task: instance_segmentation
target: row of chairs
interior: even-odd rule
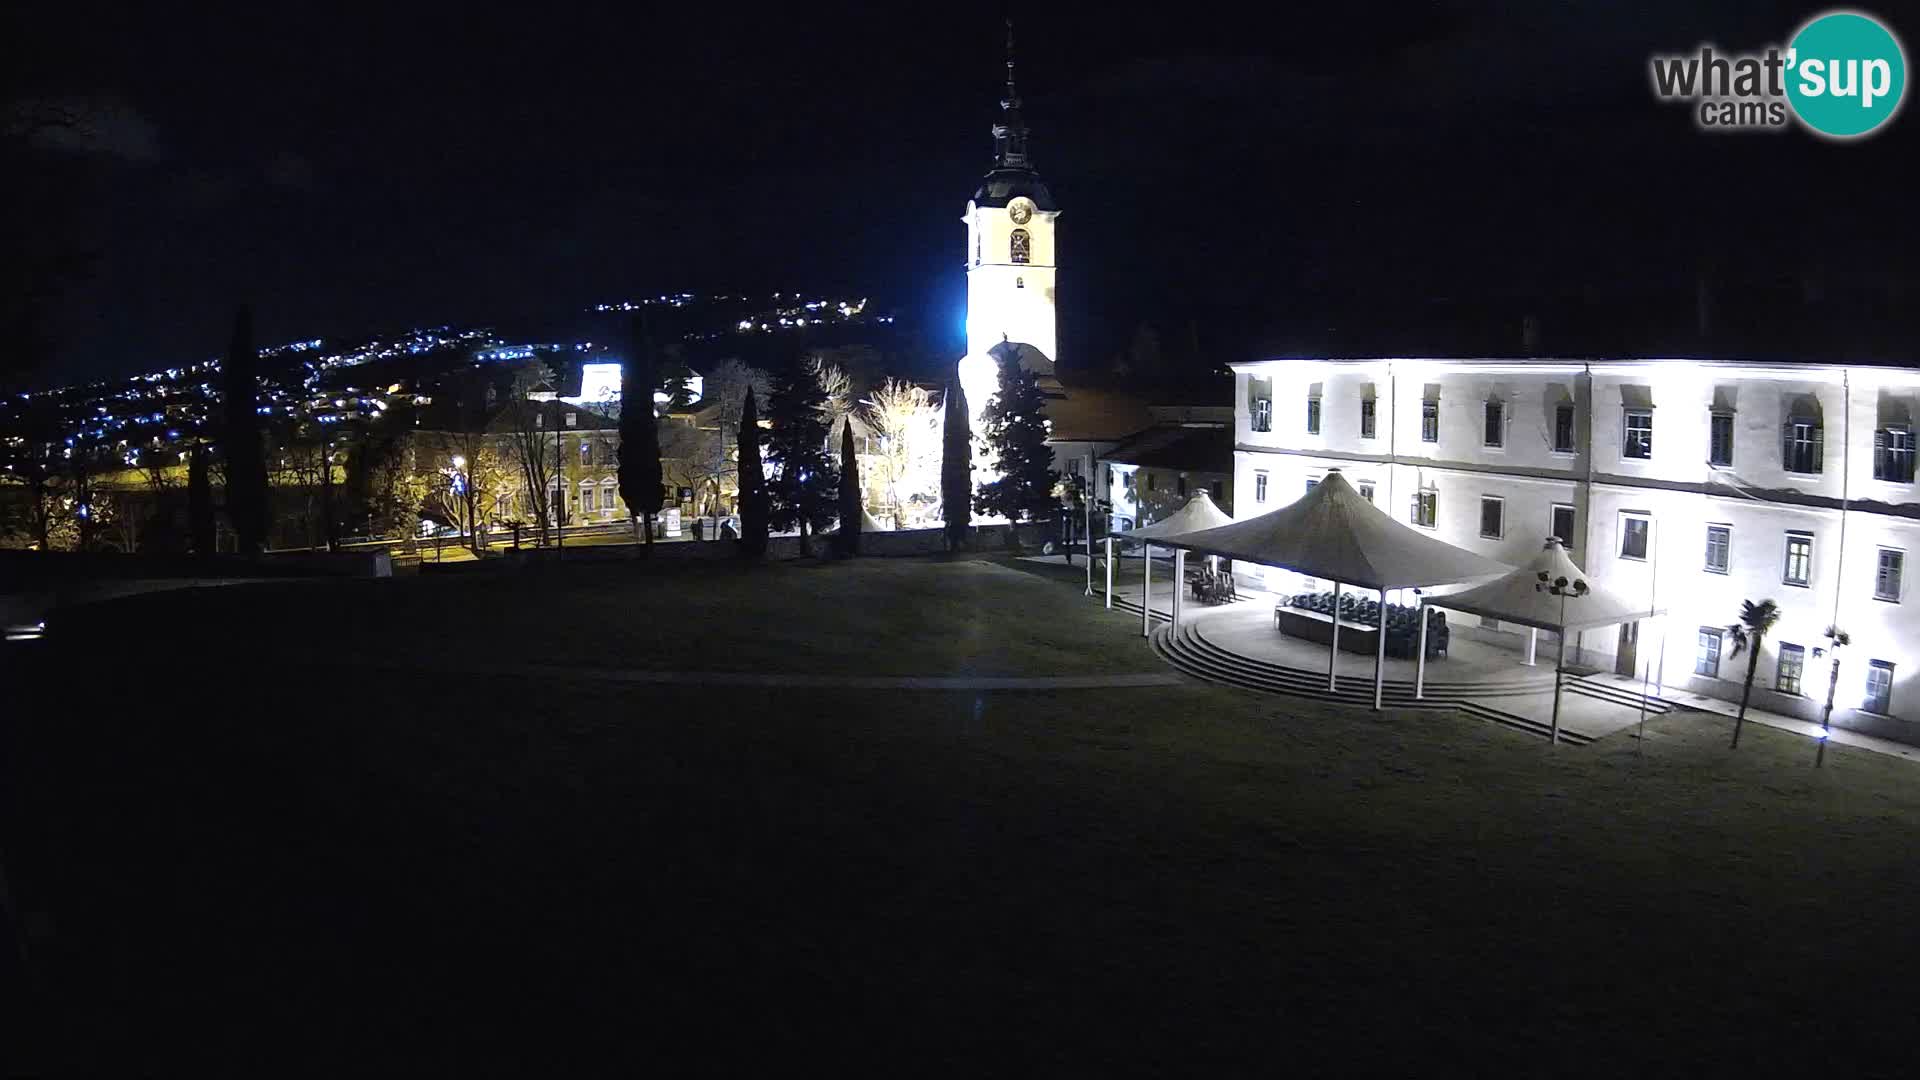
[[[1386,605],[1387,653],[1398,658],[1412,658],[1417,647],[1420,609],[1399,605]],[[1363,595],[1343,593],[1338,600],[1339,618],[1347,622],[1376,626],[1381,624],[1382,604]],[[1427,652],[1429,660],[1446,654],[1451,639],[1445,611],[1427,608],[1428,628]],[[1336,606],[1334,594],[1330,592],[1298,594],[1280,599],[1280,604],[1331,616]]]

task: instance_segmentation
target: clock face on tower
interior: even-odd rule
[[[1009,205],[1009,214],[1013,223],[1017,225],[1024,225],[1030,220],[1034,209],[1034,204],[1029,200],[1023,197],[1014,199]]]

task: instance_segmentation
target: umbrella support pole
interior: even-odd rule
[[[1524,661],[1527,666],[1536,666],[1538,633],[1538,628],[1529,628],[1526,652]]]
[[[1382,706],[1384,675],[1384,664],[1387,636],[1387,615],[1388,611],[1387,592],[1383,587],[1380,591],[1380,610],[1376,628],[1377,646],[1374,685],[1373,704],[1374,711],[1379,711]]]
[[[1142,637],[1150,636],[1151,624],[1150,591],[1151,567],[1151,544],[1143,544],[1142,550],[1143,562],[1142,623]]]
[[[1185,548],[1176,548],[1174,555],[1174,577],[1170,608],[1171,618],[1170,623],[1171,629],[1175,630],[1179,627],[1183,601],[1184,585],[1184,563],[1187,552]]]
[[[1425,670],[1428,634],[1428,610],[1422,599],[1416,606],[1418,621],[1418,629],[1416,653],[1416,665],[1415,696],[1416,700],[1424,698],[1424,674]]]
[[[1337,690],[1337,661],[1339,645],[1340,621],[1340,601],[1342,593],[1342,585],[1337,579],[1334,583],[1332,613],[1332,626],[1328,673],[1328,687],[1330,692]]]
[[[1109,535],[1105,540],[1105,608],[1111,611],[1113,599],[1113,538]]]
[[[1560,635],[1555,672],[1555,687],[1550,732],[1550,743],[1557,746],[1560,727],[1560,711],[1564,679],[1565,643],[1565,630],[1563,625]]]

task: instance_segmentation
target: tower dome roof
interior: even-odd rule
[[[1021,168],[996,168],[987,174],[973,196],[975,205],[986,207],[1003,207],[1016,197],[1027,197],[1040,211],[1057,212],[1059,208],[1045,182],[1033,170]]]

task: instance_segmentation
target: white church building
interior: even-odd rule
[[[1738,701],[1749,656],[1734,657],[1726,626],[1738,620],[1742,600],[1775,600],[1783,614],[1761,649],[1753,701],[1760,708],[1816,721],[1827,696],[1832,625],[1852,636],[1840,651],[1835,723],[1913,742],[1920,731],[1920,594],[1906,590],[1906,555],[1920,550],[1920,499],[1915,499],[1915,421],[1920,412],[1920,372],[1896,368],[1681,360],[1488,360],[1304,358],[1234,364],[1234,516],[1245,519],[1286,505],[1335,467],[1382,509],[1455,545],[1516,566],[1557,535],[1597,585],[1668,612],[1666,618],[1583,635],[1578,644],[1585,663],[1626,673],[1653,671],[1668,686]],[[1245,568],[1279,591],[1302,585],[1283,571]]]

